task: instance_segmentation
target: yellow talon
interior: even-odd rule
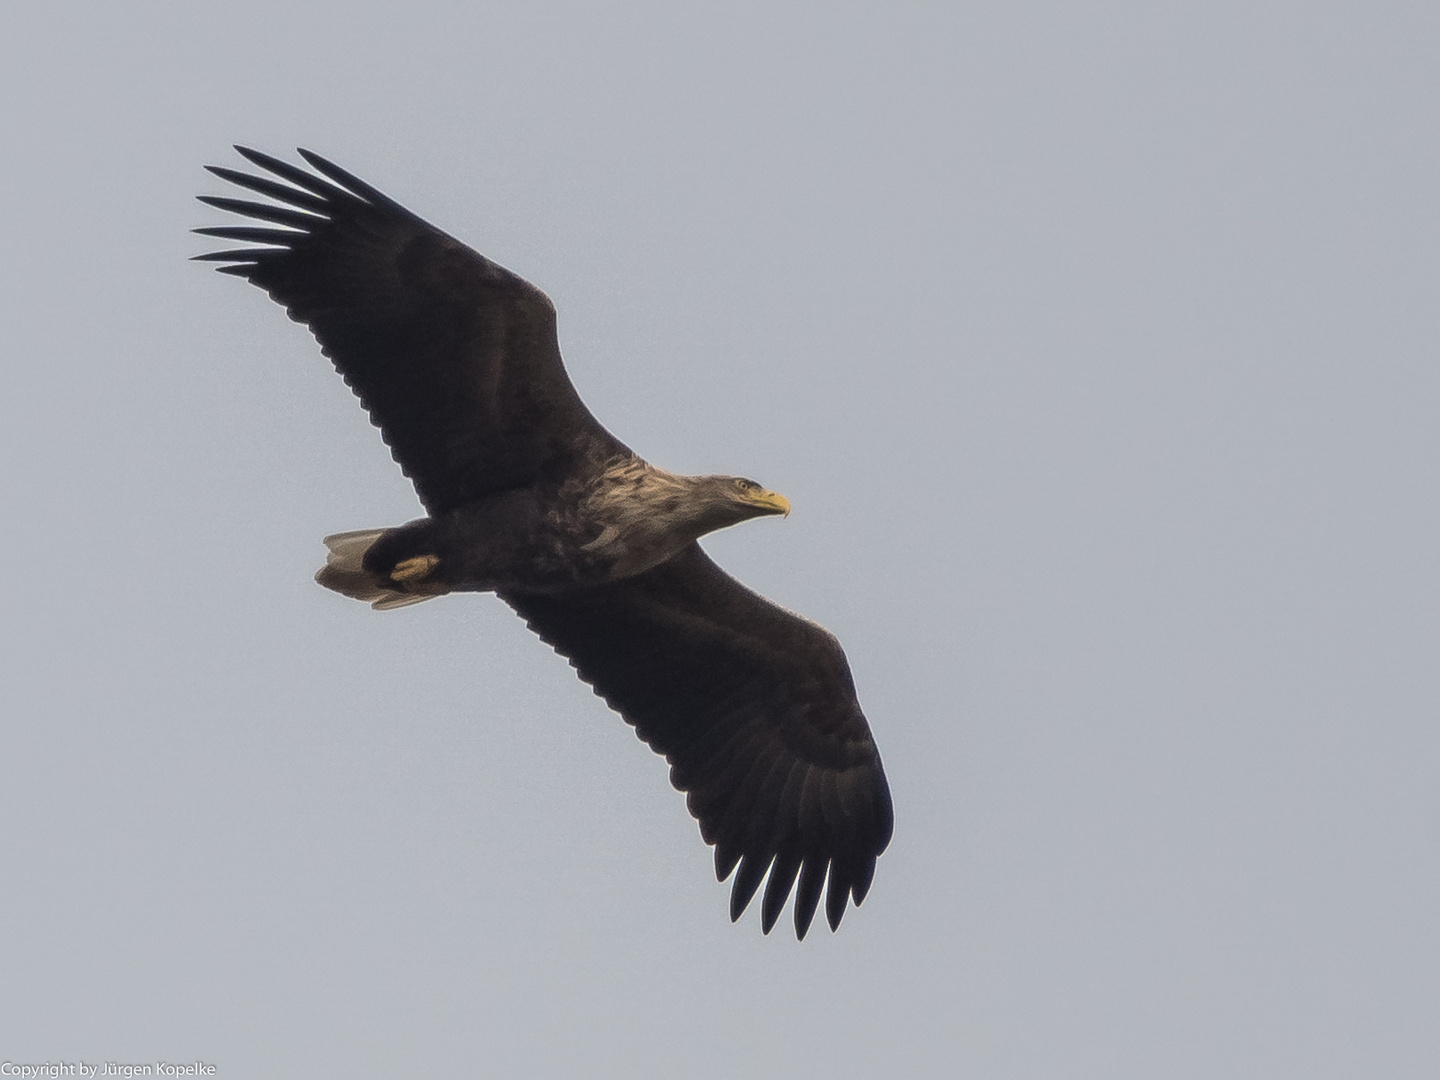
[[[393,568],[390,575],[391,579],[403,583],[407,583],[419,580],[427,576],[440,560],[434,555],[424,555],[407,559],[400,562]]]

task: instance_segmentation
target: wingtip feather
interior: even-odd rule
[[[790,896],[800,865],[800,860],[797,856],[782,855],[776,857],[770,873],[762,903],[762,928],[764,933],[768,934],[775,924],[786,903]]]
[[[804,862],[795,896],[794,915],[796,935],[798,940],[803,940],[813,920],[826,877],[827,860],[812,857]]]
[[[747,853],[742,860],[732,888],[730,911],[732,922],[737,921],[749,905],[771,864],[772,857]]]

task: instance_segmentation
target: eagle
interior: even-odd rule
[[[239,145],[236,151],[264,175],[212,165],[208,172],[269,201],[202,195],[200,201],[253,222],[196,229],[201,234],[247,245],[195,256],[261,288],[309,330],[367,412],[415,489],[427,516],[396,527],[332,534],[319,584],[385,611],[452,592],[495,592],[670,764],[670,778],[714,851],[717,879],[733,878],[729,915],[737,921],[764,882],[761,927],[768,935],[793,891],[795,935],[804,939],[823,893],[828,924],[836,930],[850,901],[862,903],[893,830],[893,800],[840,643],[827,630],[747,589],[706,556],[697,538],[748,519],[791,512],[786,498],[745,477],[679,475],[651,465],[614,437],[584,406],[561,361],[554,304],[541,290],[422,219],[370,185],[311,151],[298,150],[308,169]]]

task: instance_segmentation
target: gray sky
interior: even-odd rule
[[[4,369],[0,762],[0,1061],[209,1061],[221,1077],[954,1075],[993,1078],[1431,1078],[1440,1055],[1440,568],[1440,202],[1440,10],[1432,3],[986,3],[966,5],[369,4],[13,4],[0,13]],[[710,858],[659,760],[493,597],[460,596],[380,615],[312,584],[326,532],[400,523],[420,508],[374,431],[307,335],[257,290],[184,261],[221,216],[193,202],[233,143],[322,152],[548,291],[579,392],[615,434],[661,466],[748,474],[792,497],[796,513],[715,536],[707,548],[742,580],[832,628],[845,644],[893,786],[898,824],[868,901],[831,934],[760,936],[757,910],[732,927]]]

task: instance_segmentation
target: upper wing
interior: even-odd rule
[[[360,180],[311,152],[299,152],[323,177],[252,150],[236,147],[245,158],[289,183],[213,166],[212,174],[286,205],[204,196],[203,203],[281,227],[236,226],[198,229],[202,234],[265,245],[198,256],[260,287],[312,330],[326,355],[360,398],[432,515],[489,493],[527,484],[545,475],[559,476],[625,449],[587,412],[566,375],[559,352],[553,305],[540,290],[429,224]]]
[[[837,928],[851,894],[858,906],[869,888],[876,859],[890,840],[893,818],[890,794],[875,744],[858,703],[844,654],[833,634],[742,587],[693,544],[663,565],[624,581],[557,595],[503,593],[502,597],[602,695],[672,767],[671,776],[716,852],[717,875],[723,882],[739,862],[731,899],[731,919],[738,919],[770,869],[762,910],[762,927],[769,932],[800,874],[794,913],[797,937],[806,935],[829,870],[826,912],[831,929]]]

